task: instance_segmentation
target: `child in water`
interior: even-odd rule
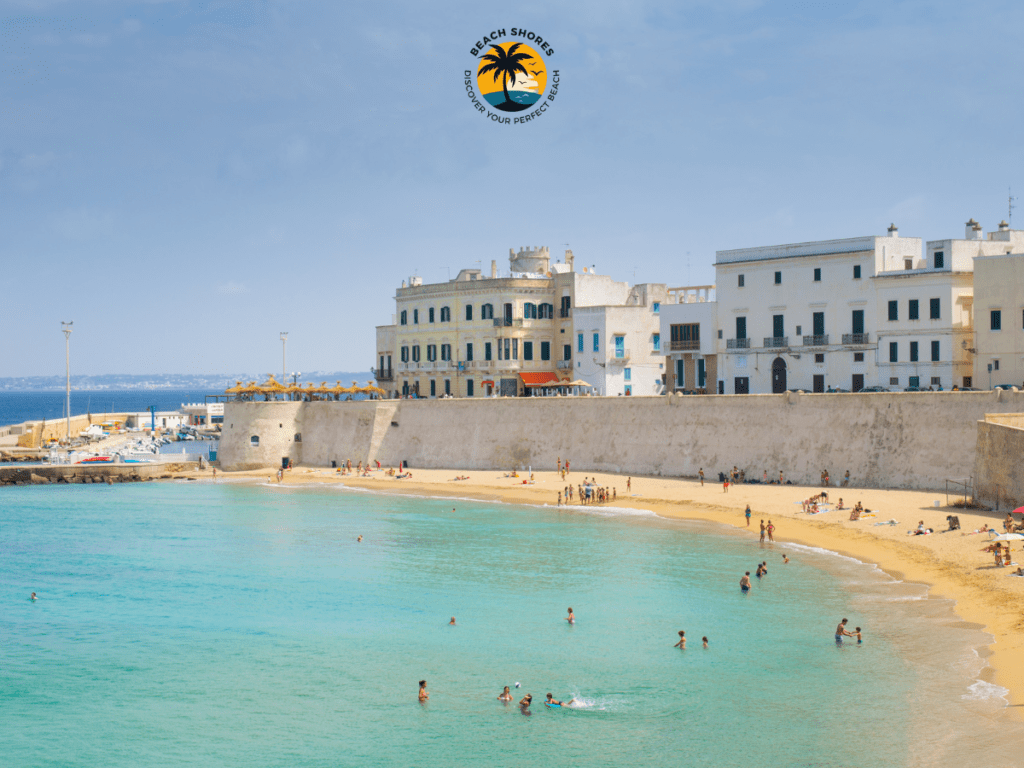
[[[856,627],[854,635],[857,640],[857,644],[862,644],[862,632],[860,627]]]

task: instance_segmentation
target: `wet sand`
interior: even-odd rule
[[[989,542],[989,534],[974,532],[986,525],[1001,532],[1006,510],[988,512],[947,507],[944,493],[828,487],[832,510],[813,516],[803,513],[800,502],[824,489],[816,486],[731,485],[727,493],[718,482],[646,477],[633,477],[631,491],[626,490],[627,476],[573,471],[563,482],[556,472],[534,472],[534,484],[523,484],[528,473],[512,479],[500,471],[412,469],[412,477],[400,480],[375,471],[369,477],[343,476],[333,470],[298,467],[285,473],[283,484],[342,483],[350,487],[393,493],[437,497],[460,497],[525,504],[556,505],[558,492],[571,482],[575,489],[585,478],[595,478],[598,485],[617,490],[618,498],[605,505],[649,510],[667,518],[708,521],[746,529],[745,506],[749,503],[752,510],[750,534],[756,542],[761,518],[774,522],[776,542],[792,542],[834,551],[875,565],[897,579],[930,585],[930,596],[954,599],[960,619],[982,626],[995,637],[981,679],[1008,689],[1010,706],[1024,707],[1024,578],[1008,576],[1016,567],[996,567],[991,554],[981,551]],[[840,496],[848,507],[859,501],[875,514],[850,522],[848,510],[834,511]],[[277,480],[274,471],[217,473],[223,479]],[[922,521],[936,533],[923,536],[906,535]],[[1012,542],[1013,562],[1024,566],[1021,542]],[[947,532],[947,514],[959,515],[961,530]],[[874,525],[892,519],[897,525]],[[195,476],[210,477],[209,469]],[[469,480],[453,480],[467,474]]]

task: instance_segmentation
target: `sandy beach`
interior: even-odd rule
[[[992,554],[981,551],[989,544],[989,533],[974,533],[986,525],[1001,532],[1006,510],[988,512],[947,507],[943,492],[900,491],[834,486],[827,489],[832,505],[819,515],[806,515],[800,502],[824,490],[818,486],[734,484],[724,493],[722,484],[707,477],[703,487],[698,480],[632,476],[631,491],[626,491],[626,476],[574,471],[563,482],[557,473],[535,471],[533,484],[524,484],[525,474],[513,479],[501,471],[437,470],[413,469],[411,478],[396,479],[376,470],[370,477],[343,476],[331,469],[297,467],[284,473],[283,484],[342,483],[350,487],[391,493],[440,497],[462,497],[522,504],[556,505],[558,493],[571,482],[574,487],[591,477],[601,486],[617,490],[617,500],[606,505],[649,510],[664,518],[709,521],[747,530],[744,507],[751,505],[750,541],[757,544],[761,518],[774,522],[776,543],[789,542],[827,549],[876,565],[896,579],[930,585],[930,596],[953,599],[960,619],[983,627],[995,637],[988,649],[979,649],[990,665],[983,670],[982,679],[1008,689],[1010,707],[1024,707],[1024,579],[1008,575],[1024,562],[1024,552],[1019,542],[1012,542],[1014,567],[995,567]],[[277,479],[271,470],[217,474],[224,479]],[[858,501],[873,514],[851,522],[849,510],[834,511],[840,497],[848,508]],[[906,535],[922,521],[936,533],[922,536]],[[946,515],[959,515],[961,530],[948,531]],[[897,525],[876,525],[891,519],[898,521]],[[196,475],[210,477],[209,469]]]

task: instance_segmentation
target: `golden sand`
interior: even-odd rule
[[[444,470],[413,469],[411,478],[399,480],[376,471],[369,477],[343,476],[333,470],[297,467],[284,473],[284,484],[338,482],[353,487],[393,493],[439,497],[463,497],[523,504],[557,504],[557,494],[571,482],[575,488],[585,477],[595,479],[598,485],[617,490],[617,499],[609,505],[650,510],[663,517],[715,522],[746,529],[745,506],[752,506],[751,536],[758,537],[760,519],[775,523],[775,541],[798,543],[830,550],[873,564],[897,579],[930,585],[930,596],[954,599],[956,611],[963,620],[981,625],[995,637],[981,678],[1008,689],[1011,707],[1024,707],[1024,578],[1010,577],[1014,567],[997,567],[991,554],[981,551],[989,544],[989,533],[974,533],[984,525],[1002,532],[1006,511],[988,512],[948,507],[944,493],[828,487],[832,511],[813,516],[803,513],[800,502],[824,489],[815,486],[731,485],[726,493],[719,482],[633,476],[630,491],[626,490],[627,476],[574,471],[563,481],[556,472],[534,472],[534,484],[522,484],[528,473],[512,479],[500,471]],[[848,510],[833,511],[840,496],[848,507],[859,501],[876,515],[850,522]],[[271,470],[218,474],[223,477],[276,477]],[[906,535],[921,521],[937,533],[923,536]],[[1024,566],[1024,552],[1016,541],[1011,548],[1014,562]],[[959,515],[961,530],[949,532],[946,515]],[[892,519],[899,521],[897,525],[874,525]],[[209,477],[209,470],[198,475]]]

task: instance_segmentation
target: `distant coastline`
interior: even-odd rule
[[[121,374],[71,375],[71,392],[127,391],[134,390],[145,391],[164,390],[195,391],[216,390],[222,392],[239,381],[265,380],[267,373],[176,374]],[[66,378],[61,374],[49,376],[0,377],[0,393],[35,392],[65,392]],[[341,381],[348,385],[353,379],[362,383],[373,378],[369,372],[334,371],[313,371],[298,373],[302,381]]]

